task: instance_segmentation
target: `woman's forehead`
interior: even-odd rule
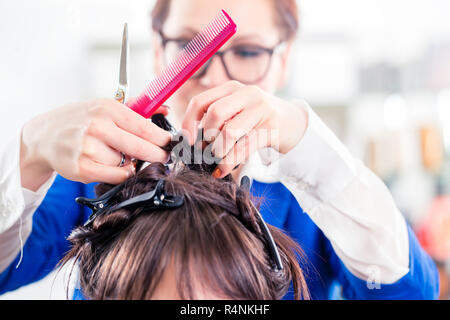
[[[191,36],[204,28],[222,9],[228,12],[237,25],[237,34],[233,37],[233,41],[237,41],[249,39],[254,39],[263,44],[271,45],[279,40],[280,33],[275,23],[275,14],[273,0],[176,0],[172,0],[168,16],[164,24],[163,32],[169,36]]]

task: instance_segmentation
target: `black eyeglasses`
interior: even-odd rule
[[[273,54],[283,46],[285,42],[281,42],[273,48],[267,48],[256,45],[247,45],[241,44],[233,46],[225,50],[217,52],[215,56],[219,56],[227,76],[231,80],[236,80],[245,84],[255,84],[262,80],[267,74],[270,68]],[[191,40],[184,38],[169,38],[159,31],[164,51],[165,63],[171,63]],[[205,75],[214,57],[213,55],[191,78],[200,78]]]

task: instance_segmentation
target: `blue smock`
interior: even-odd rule
[[[437,299],[439,289],[439,281],[437,268],[432,260],[419,244],[415,235],[408,225],[409,247],[409,272],[395,283],[376,286],[354,276],[344,265],[332,248],[331,243],[303,210],[288,189],[280,183],[262,183],[254,180],[251,189],[252,195],[265,198],[260,210],[266,222],[284,230],[303,248],[308,262],[301,264],[312,299],[329,299],[334,298],[357,299]],[[0,294],[10,291],[42,279],[51,272],[70,247],[70,243],[66,240],[72,229],[86,222],[91,210],[77,204],[74,200],[76,196],[95,197],[93,184],[84,184],[67,180],[58,175],[43,201],[33,216],[33,226],[32,231],[23,248],[23,256],[20,266],[16,269],[20,254],[0,275]],[[285,298],[289,299],[293,298],[292,293],[288,293]],[[75,292],[75,297],[79,296],[79,292]]]

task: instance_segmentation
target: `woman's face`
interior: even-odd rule
[[[222,47],[221,51],[231,48],[227,65],[228,71],[232,71],[238,81],[249,76],[249,72],[239,72],[240,68],[233,68],[234,61],[254,59],[259,53],[258,48],[274,49],[281,41],[281,33],[276,23],[275,0],[270,0],[172,0],[167,18],[163,25],[162,32],[166,38],[190,40],[200,31],[223,9],[228,12],[237,25],[237,33]],[[224,83],[230,80],[220,58],[215,56],[203,77],[188,80],[166,103],[171,108],[170,115],[174,125],[179,127],[190,99],[201,92]],[[260,70],[265,72],[263,78],[252,84],[257,85],[265,91],[272,93],[284,84],[287,60],[290,44],[283,50],[276,51],[272,56],[261,56],[258,63]],[[163,48],[159,34],[154,33],[155,55],[155,72],[160,73],[167,64],[168,57],[172,57],[168,46]]]

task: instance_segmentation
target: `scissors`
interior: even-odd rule
[[[122,40],[120,61],[119,70],[119,81],[118,88],[115,94],[115,99],[122,104],[126,104],[128,100],[129,95],[128,76],[129,49],[128,32],[128,28],[127,23],[124,24]],[[121,153],[121,160],[118,166],[121,167],[125,164],[126,160],[126,155],[123,153]]]
[[[120,62],[119,71],[119,83],[118,88],[115,95],[115,99],[121,103],[126,104],[128,100],[128,88],[129,90],[128,81],[128,72],[129,54],[128,27],[126,22],[124,25],[123,32],[121,50]]]

